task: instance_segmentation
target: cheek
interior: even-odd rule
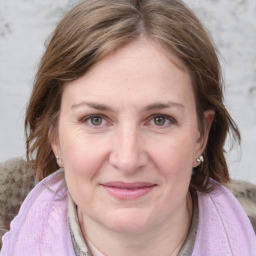
[[[89,187],[91,187],[91,184],[95,177],[98,173],[101,164],[102,154],[101,147],[96,143],[92,143],[92,141],[84,138],[80,132],[72,131],[64,127],[61,128],[59,133],[60,140],[60,144],[61,156],[63,160],[63,165],[64,165],[66,181],[69,189],[72,195],[75,198]],[[73,195],[77,193],[77,196]],[[87,193],[90,191],[86,191]]]
[[[85,169],[95,169],[90,167],[97,164],[99,161],[99,159],[96,159],[101,157],[103,148],[93,136],[86,136],[85,132],[80,128],[75,128],[71,125],[64,124],[64,121],[59,131],[60,145],[61,155],[63,159],[65,168],[68,167],[75,170],[83,173]]]
[[[161,169],[169,176],[181,176],[191,172],[192,168],[194,153],[194,143],[191,143],[191,139],[185,139],[176,137],[175,139],[171,139],[166,141],[165,143],[154,148],[154,150],[151,154],[158,166],[161,166]]]
[[[89,145],[85,143],[82,141],[70,143],[67,147],[63,147],[64,150],[63,153],[64,168],[68,171],[80,177],[84,176],[88,177],[89,176],[94,176],[100,168],[104,159],[104,152],[101,147],[97,147],[97,145]]]
[[[97,178],[100,172],[102,161],[101,155],[99,151],[96,154],[96,151],[90,147],[86,146],[79,142],[80,143],[73,143],[69,147],[65,149],[64,158],[64,162],[65,176],[67,184],[69,191],[77,205],[87,205],[89,206],[94,199],[96,186],[97,186]]]

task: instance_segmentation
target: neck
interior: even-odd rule
[[[101,226],[101,225],[85,217],[78,208],[78,216],[83,235],[85,239],[90,241],[97,249],[105,255],[118,256],[122,255],[123,256],[133,255],[140,256],[145,255],[152,256],[150,255],[177,256],[182,247],[189,231],[192,214],[192,200],[190,194],[188,194],[186,202],[179,210],[175,216],[173,216],[166,222],[161,223],[155,227],[146,232],[136,233],[122,233],[113,231]]]

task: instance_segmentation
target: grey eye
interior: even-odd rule
[[[166,118],[161,116],[158,116],[154,118],[154,124],[158,126],[161,126],[165,125],[166,121]]]
[[[99,116],[93,116],[95,117],[91,117],[90,120],[91,124],[95,126],[100,126],[102,124],[103,120],[103,118]]]

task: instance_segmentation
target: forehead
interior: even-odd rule
[[[100,97],[107,102],[111,103],[114,99],[133,100],[139,104],[142,98],[144,102],[157,101],[161,98],[167,101],[174,99],[186,102],[189,99],[193,101],[193,95],[191,81],[189,74],[179,59],[169,53],[161,46],[150,40],[144,38],[132,42],[112,52],[97,63],[92,69],[79,79],[66,84],[63,94],[63,100],[79,101],[83,98],[94,100],[94,97]]]

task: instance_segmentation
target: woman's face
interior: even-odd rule
[[[162,224],[167,225],[180,218],[186,206],[186,201],[192,168],[198,165],[196,160],[202,152],[206,138],[201,137],[198,129],[195,103],[189,74],[172,63],[164,50],[148,39],[140,39],[121,48],[104,58],[86,74],[81,78],[66,85],[63,92],[58,129],[58,141],[52,143],[53,151],[62,158],[68,188],[72,197],[82,214],[83,220],[88,227],[95,226],[121,232],[133,233],[146,231]],[[209,114],[205,113],[206,119],[210,119]],[[172,57],[177,62],[178,60]]]

